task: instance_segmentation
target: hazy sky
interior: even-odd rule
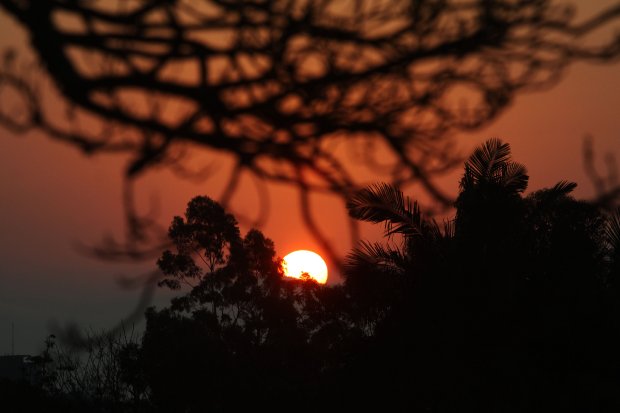
[[[109,155],[87,158],[72,147],[54,142],[37,132],[17,137],[0,128],[0,355],[10,352],[11,321],[15,323],[15,347],[17,353],[32,353],[41,347],[50,320],[73,321],[98,329],[114,324],[131,310],[136,301],[137,292],[120,291],[114,281],[116,275],[137,273],[152,268],[152,264],[120,265],[98,261],[79,253],[75,247],[78,243],[94,244],[109,232],[122,237],[121,181],[126,158]],[[577,64],[570,68],[561,83],[549,91],[518,96],[513,106],[485,130],[459,137],[463,152],[490,137],[499,137],[511,143],[515,159],[527,165],[531,176],[530,190],[552,185],[560,180],[578,181],[577,197],[590,197],[594,193],[582,169],[582,141],[586,134],[592,135],[601,159],[606,152],[620,156],[620,64],[602,66]],[[301,223],[294,192],[282,186],[271,186],[270,191],[272,201],[269,221],[263,229],[266,235],[274,240],[280,256],[299,248],[319,250]],[[139,184],[138,194],[143,206],[151,196],[157,196],[161,205],[159,214],[162,223],[168,223],[173,215],[181,215],[188,200],[198,194],[214,194],[213,188],[220,186],[218,174],[201,185],[180,181],[166,171],[149,173]],[[317,218],[342,255],[350,246],[346,231],[344,208],[323,197],[316,204]],[[23,47],[24,35],[10,18],[0,13],[1,46],[13,44]],[[249,200],[236,203],[241,213],[252,214],[255,208],[252,193],[239,195]],[[439,181],[452,193],[457,193],[459,170]],[[609,1],[575,3],[595,7],[614,3]],[[379,230],[366,231],[367,236],[376,237]],[[224,168],[227,162],[223,158],[218,164]],[[417,197],[414,189],[409,195]]]

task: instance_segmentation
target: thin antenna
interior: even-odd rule
[[[11,337],[11,355],[15,356],[14,347],[14,322],[12,322],[11,325],[12,328],[10,329],[12,330]]]

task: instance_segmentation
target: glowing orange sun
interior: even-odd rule
[[[284,274],[289,277],[300,278],[303,273],[308,273],[308,275],[319,283],[323,284],[327,282],[328,272],[327,267],[325,262],[320,255],[308,250],[297,250],[286,255],[283,260],[283,266]]]

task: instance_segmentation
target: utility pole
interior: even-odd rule
[[[14,348],[14,322],[12,322],[11,325],[11,355],[13,356],[15,355]]]

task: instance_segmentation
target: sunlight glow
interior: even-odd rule
[[[320,255],[308,250],[299,250],[290,253],[284,257],[283,264],[284,274],[289,277],[300,278],[304,272],[309,274],[309,276],[321,284],[325,284],[328,276],[328,270],[325,262]]]

